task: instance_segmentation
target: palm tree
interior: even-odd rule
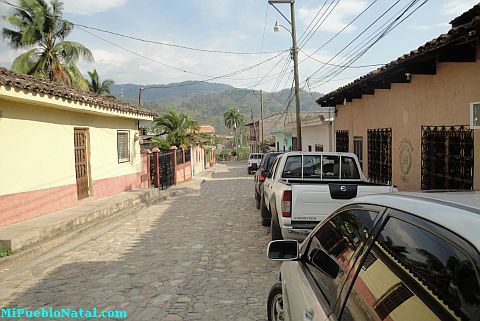
[[[94,68],[93,72],[88,71],[88,74],[90,78],[90,81],[87,80],[88,84],[89,91],[94,93],[98,93],[99,95],[106,94],[111,95],[109,87],[110,87],[110,85],[114,84],[114,81],[109,79],[105,80],[102,82],[100,81],[99,76],[96,70]]]
[[[155,125],[154,127],[160,130],[159,136],[167,134],[167,140],[170,144],[179,147],[187,148],[192,143],[198,142],[199,138],[198,130],[199,126],[198,122],[194,120],[191,116],[182,113],[178,113],[174,110],[170,110],[165,114],[154,119]]]
[[[12,69],[18,72],[31,75],[65,84],[72,87],[83,89],[87,89],[88,87],[76,64],[81,58],[88,62],[93,62],[92,52],[80,43],[64,40],[73,30],[73,24],[62,18],[63,3],[58,0],[53,0],[49,3],[44,0],[20,0],[18,6],[14,9],[12,14],[3,18],[13,25],[13,29],[3,28],[3,35],[14,49],[25,48],[30,49],[17,57],[12,64]]]
[[[230,129],[234,128],[235,145],[237,156],[238,154],[237,133],[237,129],[243,126],[245,122],[244,115],[240,114],[239,110],[233,107],[230,107],[224,114],[225,126]]]

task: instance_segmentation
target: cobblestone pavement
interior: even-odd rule
[[[0,274],[0,307],[47,308],[78,308],[119,309],[128,311],[128,320],[266,320],[266,299],[270,288],[278,278],[278,263],[270,262],[265,258],[266,246],[269,240],[269,229],[260,225],[259,213],[254,204],[252,176],[247,175],[245,164],[234,163],[230,165],[218,164],[213,177],[201,184],[194,182],[188,183],[181,187],[184,193],[145,210],[105,232],[95,231],[85,239],[29,264]]]

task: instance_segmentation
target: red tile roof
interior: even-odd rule
[[[430,55],[434,55],[440,50],[454,44],[462,41],[467,42],[472,42],[477,41],[480,37],[480,4],[477,4],[471,9],[460,16],[451,21],[452,27],[447,34],[443,34],[419,47],[418,49],[414,50],[379,68],[357,79],[352,82],[333,91],[319,98],[316,102],[323,106],[332,106],[331,102],[335,100],[336,104],[351,92],[357,90],[373,81],[378,80],[387,75],[409,64],[414,62],[419,58],[426,57]]]
[[[0,85],[41,93],[80,102],[90,104],[97,105],[115,110],[134,113],[139,115],[148,116],[155,116],[156,114],[149,110],[120,101],[113,97],[106,97],[93,93],[75,89],[50,81],[19,73],[0,67]]]

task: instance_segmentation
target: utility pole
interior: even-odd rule
[[[141,105],[141,100],[142,92],[144,88],[142,87],[139,88],[138,104],[140,107]]]
[[[292,56],[294,63],[294,72],[295,88],[296,110],[296,116],[297,138],[297,144],[296,149],[301,152],[302,148],[301,120],[300,107],[300,100],[299,93],[300,95],[299,84],[298,57],[298,50],[296,40],[295,13],[294,8],[294,4],[295,0],[269,0],[268,3],[272,5],[280,14],[286,20],[290,23],[291,27],[291,31],[280,25],[276,24],[273,31],[279,31],[280,26],[284,28],[291,33],[292,39]],[[275,7],[274,3],[290,3],[291,17],[291,21],[288,20],[282,12]]]
[[[263,101],[262,90],[260,90],[260,100],[261,106],[260,104],[261,110],[261,143],[263,143],[264,139],[264,125],[263,108]]]

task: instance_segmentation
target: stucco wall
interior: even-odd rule
[[[329,128],[328,124],[324,124],[320,125],[315,125],[302,127],[302,151],[308,151],[309,144],[312,148],[312,151],[315,151],[315,144],[319,144],[323,145],[323,151],[330,151],[329,140]]]
[[[385,89],[375,90],[374,95],[367,95],[362,98],[338,107],[338,113],[335,122],[335,130],[349,130],[349,151],[353,153],[353,136],[363,136],[364,166],[364,173],[368,175],[367,129],[382,128],[392,128],[392,181],[402,190],[417,190],[421,188],[421,127],[430,125],[434,126],[449,125],[469,125],[469,104],[476,101],[480,101],[480,62],[475,63],[438,63],[436,75],[411,75],[411,83],[401,84],[392,84],[391,89]],[[400,147],[406,144],[412,149],[411,168],[408,174],[402,178],[400,170]],[[480,143],[477,129],[474,134],[475,138],[474,168],[474,189],[480,189],[480,178],[475,173],[480,173]]]
[[[0,100],[0,109],[2,115],[0,122],[0,149],[2,153],[0,160],[0,195],[4,195],[54,187],[71,184],[76,184],[73,138],[74,128],[89,128],[90,141],[90,171],[92,180],[97,180],[141,172],[140,154],[139,145],[134,142],[134,135],[137,129],[137,121],[133,120],[76,113]],[[125,129],[130,131],[130,162],[118,164],[117,153],[117,129]]]

